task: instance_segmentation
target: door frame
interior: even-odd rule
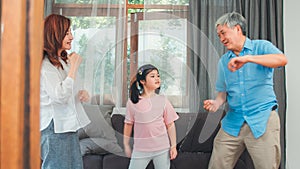
[[[0,169],[19,169],[24,168],[29,169],[36,169],[40,168],[40,147],[39,116],[39,92],[40,64],[42,59],[43,41],[43,13],[44,1],[26,0],[27,1],[11,0],[1,0],[1,41],[0,70]]]

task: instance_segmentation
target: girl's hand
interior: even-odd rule
[[[130,158],[132,153],[131,151],[131,147],[128,145],[124,145],[124,150],[126,157]]]
[[[176,146],[172,146],[170,150],[170,160],[171,160],[175,159],[177,155],[177,151]]]
[[[79,100],[82,102],[88,102],[90,98],[88,92],[85,90],[80,90],[78,94]]]

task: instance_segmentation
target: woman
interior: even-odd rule
[[[77,133],[78,129],[85,126],[90,122],[84,111],[81,102],[85,102],[89,100],[88,92],[80,89],[78,82],[77,72],[82,59],[79,55],[74,52],[68,55],[66,51],[71,49],[71,44],[73,37],[70,28],[70,19],[60,15],[52,14],[47,17],[44,22],[44,40],[43,59],[41,68],[40,89],[40,119],[41,141],[41,148],[42,168],[53,169],[83,169],[83,164],[80,150],[79,139]]]

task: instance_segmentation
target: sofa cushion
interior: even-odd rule
[[[80,147],[82,155],[91,154],[102,154],[113,153],[117,154],[123,152],[122,148],[117,144],[116,140],[111,140],[104,138],[87,138],[80,140]]]
[[[84,169],[103,169],[102,165],[103,161],[103,156],[97,155],[85,155],[87,156],[83,156],[83,163]]]
[[[207,169],[211,153],[205,153],[199,152],[201,153],[192,152],[179,152],[178,155],[172,162],[176,169]]]
[[[103,154],[109,152],[115,153],[120,152],[122,152],[122,148],[117,144],[117,140],[115,136],[115,132],[111,125],[110,116],[110,115],[112,111],[112,106],[87,105],[84,105],[84,110],[85,108],[86,113],[91,121],[91,123],[86,126],[79,131],[80,144],[81,152],[83,153],[82,155],[94,153],[99,154]]]
[[[130,159],[124,156],[120,156],[112,154],[107,154],[109,155],[105,155],[103,159],[103,168],[106,169],[128,169],[129,163],[130,163]]]
[[[126,156],[121,156],[113,154],[108,154],[110,155],[105,155],[103,158],[103,168],[106,169],[128,169],[130,161],[130,158],[124,157]],[[146,168],[147,169],[154,169],[154,166],[152,161],[150,161]]]

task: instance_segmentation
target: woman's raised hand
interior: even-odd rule
[[[72,53],[68,55],[68,59],[71,65],[71,67],[74,66],[74,68],[78,69],[78,68],[82,61],[82,57],[78,54],[74,52],[72,52]]]
[[[68,76],[74,79],[75,79],[76,75],[76,73],[82,61],[82,57],[78,54],[74,52],[73,52],[67,56],[70,64],[70,70]]]

